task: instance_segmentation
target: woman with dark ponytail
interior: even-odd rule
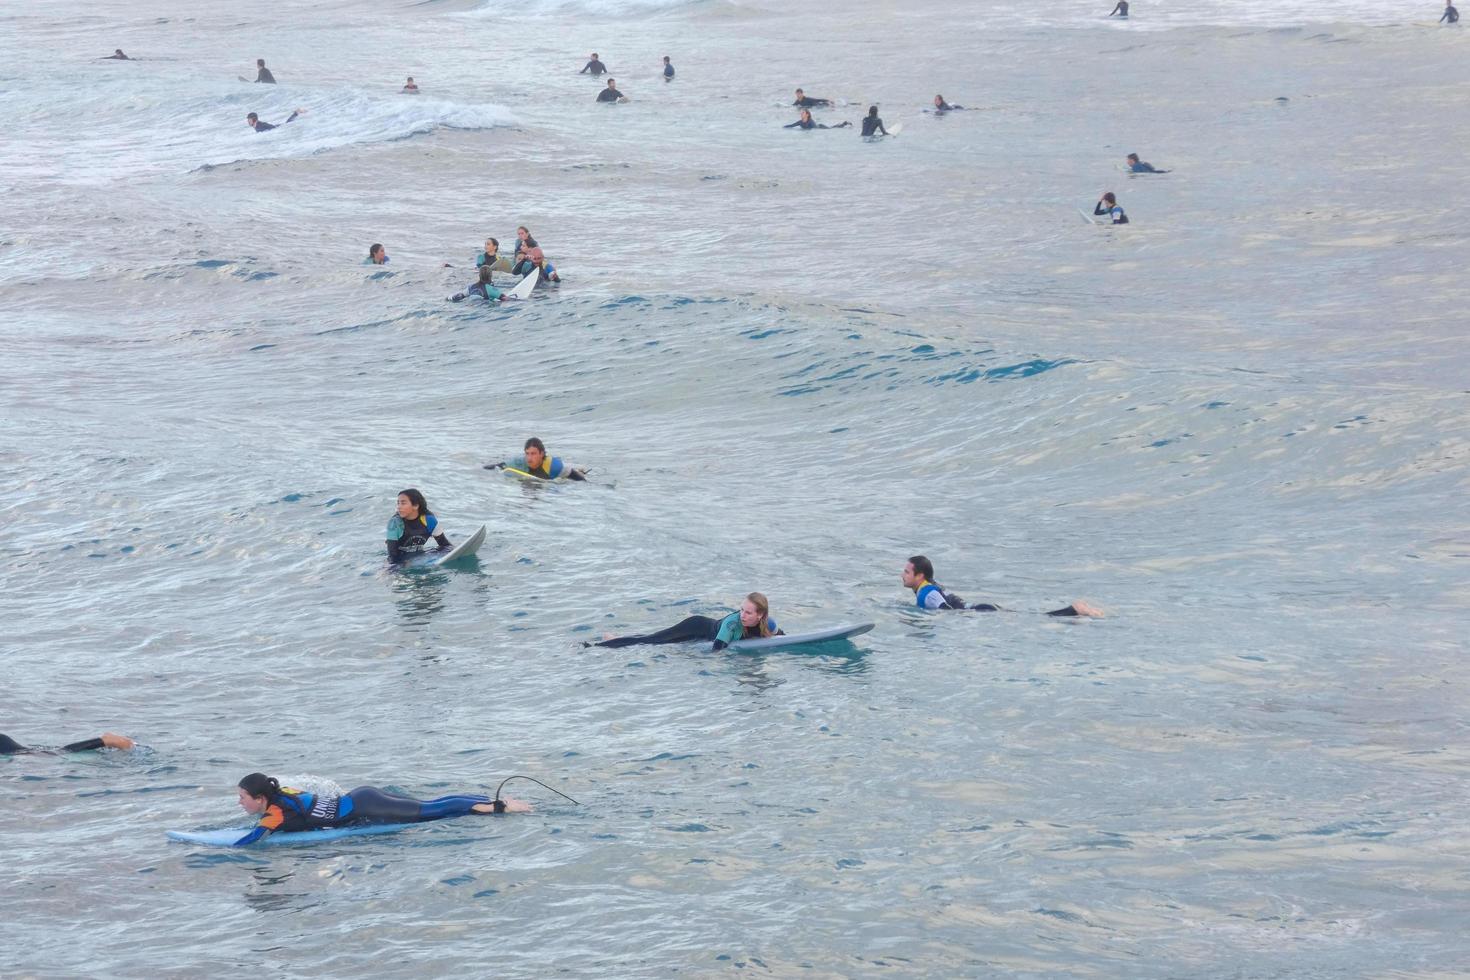
[[[747,595],[738,612],[730,614],[719,620],[699,615],[688,617],[677,624],[653,634],[619,637],[607,636],[599,643],[586,642],[583,646],[618,647],[635,645],[679,643],[697,640],[712,640],[712,652],[718,652],[737,640],[761,638],[784,634],[769,615],[769,603],[764,593],[752,592]]]
[[[240,806],[248,813],[261,815],[258,824],[250,833],[235,842],[235,846],[248,845],[275,831],[294,832],[357,824],[385,824],[421,822],[461,816],[472,813],[529,812],[529,804],[509,798],[498,801],[486,796],[474,795],[448,796],[422,801],[369,786],[360,787],[342,796],[327,796],[281,786],[277,779],[257,772],[243,777],[238,784]]]
[[[452,548],[448,537],[437,530],[437,519],[429,509],[425,497],[419,490],[411,488],[401,491],[397,498],[397,513],[389,521],[386,534],[386,541],[390,563],[399,563],[414,555],[422,552],[427,541],[431,538],[443,549]]]

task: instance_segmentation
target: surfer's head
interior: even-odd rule
[[[746,629],[758,629],[760,636],[770,636],[767,622],[769,615],[769,602],[763,594],[758,592],[751,592],[746,597],[740,608],[740,619],[742,627]]]
[[[1102,196],[1102,201],[1111,206],[1116,206],[1116,198],[1114,192],[1105,192]]]
[[[493,272],[491,265],[486,264],[479,267],[479,272],[478,281],[482,284],[487,284],[491,283]]]
[[[916,555],[909,558],[902,573],[902,582],[905,587],[915,590],[919,588],[927,581],[932,581],[934,573],[932,562],[923,555]]]
[[[266,776],[262,773],[256,772],[243,777],[238,783],[239,801],[240,805],[246,812],[254,814],[264,813],[271,803],[272,799],[280,794],[280,784],[275,778]]]
[[[538,469],[542,464],[546,455],[546,451],[543,441],[536,437],[531,437],[526,440],[523,448],[523,452],[529,468],[533,470]]]
[[[397,510],[398,516],[406,520],[413,520],[430,514],[425,497],[419,490],[411,488],[400,492],[397,499]]]

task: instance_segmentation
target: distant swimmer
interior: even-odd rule
[[[754,592],[747,595],[738,612],[730,614],[719,620],[703,616],[692,616],[671,627],[655,633],[640,636],[608,637],[597,643],[586,642],[583,646],[614,647],[678,643],[701,640],[713,641],[712,652],[720,651],[736,640],[785,635],[769,615],[769,602],[762,593]]]
[[[802,109],[798,120],[792,123],[787,124],[782,128],[796,128],[804,130],[823,129],[836,129],[850,127],[851,123],[846,121],[834,126],[816,123],[813,119],[809,109]]]
[[[934,110],[938,113],[960,110],[964,110],[966,107],[956,104],[952,104],[945,101],[942,95],[937,94],[934,99]]]
[[[299,116],[305,113],[306,109],[298,108],[281,124],[272,124],[265,122],[259,120],[257,114],[253,112],[247,114],[247,124],[257,132],[260,133],[268,131],[295,120]]]
[[[558,273],[550,261],[545,259],[543,250],[539,247],[532,247],[526,255],[533,268],[537,269],[539,273],[537,281],[538,286],[561,281]]]
[[[472,297],[482,298],[488,302],[495,302],[502,301],[509,297],[505,293],[491,285],[492,267],[487,264],[479,266],[477,282],[473,283],[464,291],[455,294],[449,298],[451,302],[459,302]]]
[[[675,70],[671,63],[670,56],[664,56],[662,74],[666,81],[672,81],[675,75]]]
[[[594,52],[590,55],[590,59],[579,74],[588,73],[595,77],[606,73],[608,69],[600,60],[598,53]]]
[[[427,542],[432,538],[442,551],[453,547],[446,535],[437,530],[437,519],[429,509],[423,494],[416,489],[405,489],[398,494],[396,513],[387,524],[386,543],[390,562],[397,564],[415,555],[422,553]]]
[[[243,777],[238,784],[239,804],[246,812],[260,817],[255,828],[235,842],[233,846],[247,846],[274,832],[299,832],[351,825],[413,823],[458,817],[470,814],[530,813],[529,804],[513,799],[496,800],[484,795],[454,795],[423,801],[370,786],[359,787],[341,796],[314,793],[281,786],[278,780],[257,772]]]
[[[528,274],[532,264],[529,254],[532,249],[539,247],[537,242],[526,226],[518,226],[516,233],[518,238],[514,255],[514,264],[511,270],[513,275],[522,276]]]
[[[114,54],[100,59],[98,60],[132,60],[120,48],[115,50]]]
[[[381,243],[375,243],[370,246],[369,255],[363,264],[376,265],[385,265],[389,263],[389,258],[384,247]]]
[[[499,463],[485,464],[484,469],[514,469],[540,479],[553,480],[563,478],[573,481],[585,481],[587,470],[572,467],[564,463],[560,458],[548,455],[544,443],[537,437],[530,437],[525,442],[522,455]]]
[[[261,83],[276,84],[276,80],[270,70],[266,67],[263,59],[257,59],[258,74],[255,83]]]
[[[916,555],[908,559],[901,576],[902,584],[914,592],[917,607],[928,610],[951,610],[1000,611],[1000,607],[989,603],[977,603],[968,607],[961,597],[944,589],[933,581],[934,571],[932,564],[926,556]],[[1045,615],[1057,617],[1080,617],[1101,618],[1104,614],[1094,606],[1079,600],[1061,609],[1050,611]]]
[[[0,755],[23,754],[50,754],[92,751],[108,748],[118,750],[132,750],[136,744],[131,738],[107,732],[98,737],[67,744],[56,750],[30,747],[22,745],[7,735],[0,733]]]
[[[1447,2],[1445,10],[1438,23],[1456,24],[1460,18],[1458,12],[1451,2]]]
[[[598,94],[596,101],[600,103],[608,103],[627,102],[626,97],[616,88],[614,79],[609,78],[605,89]]]
[[[413,76],[408,76],[405,84],[402,88],[400,94],[411,94],[415,95],[419,94],[419,88],[416,84]]]
[[[1093,214],[1097,216],[1109,216],[1113,225],[1128,224],[1129,220],[1123,209],[1117,205],[1116,198],[1113,192],[1106,192],[1096,205]]]
[[[1129,153],[1126,158],[1127,164],[1131,173],[1149,173],[1160,174],[1169,173],[1170,171],[1157,169],[1147,162],[1141,162],[1137,153]]]
[[[795,100],[791,105],[801,107],[829,107],[833,105],[832,100],[806,96],[801,88],[795,89]]]
[[[1108,16],[1110,17],[1115,15],[1125,19],[1129,17],[1129,3],[1125,0],[1119,0],[1113,10]]]
[[[878,107],[874,105],[869,107],[868,113],[862,124],[862,137],[872,137],[879,134],[885,136],[889,135],[878,115]]]

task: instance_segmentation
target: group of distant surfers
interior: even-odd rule
[[[511,259],[499,254],[499,240],[493,237],[486,237],[483,251],[473,260],[477,270],[476,281],[447,299],[452,302],[459,302],[472,298],[495,302],[513,298],[511,294],[493,286],[493,274],[498,271],[509,274],[520,281],[537,272],[536,287],[558,283],[562,281],[555,267],[526,226],[518,226],[515,252]],[[364,265],[384,266],[390,263],[390,258],[383,243],[371,243]],[[445,263],[445,267],[453,268],[450,263]]]

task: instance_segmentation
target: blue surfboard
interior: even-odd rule
[[[294,832],[272,833],[249,846],[273,846],[297,844],[314,844],[353,836],[372,835],[394,833],[416,825],[412,824],[367,824]],[[229,847],[252,831],[254,827],[240,827],[196,832],[182,831],[166,831],[169,839],[185,843],[219,847]]]

